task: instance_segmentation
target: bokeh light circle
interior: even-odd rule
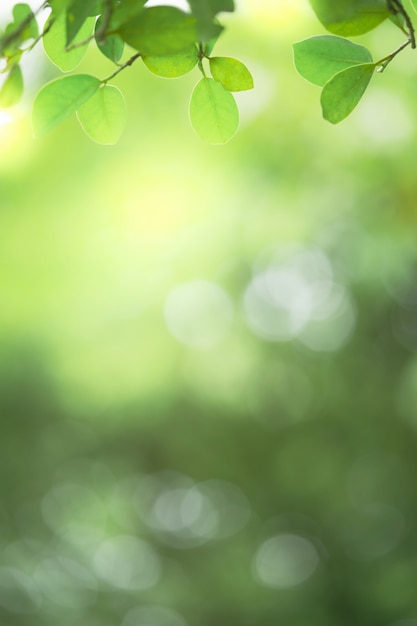
[[[310,541],[300,536],[291,534],[282,534],[270,538],[263,542],[256,554],[254,562],[255,575],[262,584],[268,587],[284,589],[299,585],[311,577],[318,567],[320,560],[317,550]]]
[[[179,285],[170,292],[166,300],[164,313],[167,326],[172,335],[181,343],[190,347],[204,349],[213,348],[222,342],[229,333],[233,316],[233,308],[231,300],[225,290],[215,283],[204,280],[197,280]]]
[[[40,609],[42,602],[42,597],[40,591],[31,577],[16,568],[10,567],[0,567],[0,606],[12,613],[25,614],[35,613]]]
[[[159,557],[148,543],[134,536],[128,535],[121,535],[107,539],[101,544],[93,558],[93,566],[96,573],[103,581],[116,588],[127,590],[142,590],[150,588],[158,582],[161,571],[161,565]]]

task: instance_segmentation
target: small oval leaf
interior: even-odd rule
[[[225,57],[213,57],[209,59],[210,70],[214,79],[222,84],[226,90],[236,92],[252,89],[254,85],[252,75],[244,64],[240,61],[233,58]]]
[[[295,43],[293,47],[295,67],[302,77],[314,84],[322,86],[337,73],[351,66],[366,63],[371,63],[373,59],[371,54],[368,49],[360,45],[355,44],[343,38],[332,35],[317,36]]]
[[[237,130],[239,122],[239,114],[237,106],[232,94],[228,91],[218,82],[211,78],[203,78],[195,87],[191,97],[190,106],[190,119],[193,127],[197,134],[205,141],[212,144],[223,144],[230,140]]]
[[[151,72],[158,76],[165,78],[178,78],[190,72],[196,65],[198,61],[198,48],[194,45],[180,53],[174,55],[158,56],[143,56],[142,58],[144,63]]]
[[[5,108],[15,105],[20,99],[23,93],[23,78],[21,69],[19,65],[14,65],[11,69],[7,77],[0,90],[0,107]]]
[[[33,106],[32,118],[34,130],[37,136],[43,136],[54,128],[70,116],[96,92],[100,85],[99,79],[90,75],[81,74],[61,77],[45,85],[38,93],[35,99]]]
[[[77,67],[83,58],[87,50],[88,45],[78,46],[76,44],[89,39],[92,35],[94,24],[94,18],[87,18],[71,45],[71,49],[66,50],[66,18],[64,12],[56,18],[52,14],[48,19],[45,25],[46,33],[43,38],[43,45],[46,53],[51,62],[58,67],[63,72],[67,72],[71,71]]]
[[[119,89],[114,86],[104,85],[96,91],[91,98],[77,110],[77,117],[85,133],[94,141],[101,144],[110,145],[116,144],[120,137],[124,129],[126,121],[126,107],[125,100]]]
[[[367,63],[348,68],[338,73],[329,81],[325,85],[322,91],[321,102],[324,119],[334,124],[338,123],[347,117],[357,105],[369,84],[375,69],[375,64]]]
[[[105,34],[102,36],[101,30],[105,25],[105,21],[103,15],[97,19],[95,30],[95,39],[97,46],[102,53],[104,55],[111,60],[116,63],[119,61],[123,54],[124,48],[124,43],[120,36],[116,34],[111,35]]]

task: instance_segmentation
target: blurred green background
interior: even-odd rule
[[[29,104],[40,83],[59,74],[40,51],[26,66],[27,100],[13,110],[0,113],[0,342],[1,485],[0,514],[0,624],[6,626],[352,626],[417,626],[417,427],[416,52],[406,50],[372,85],[356,112],[337,128],[321,120],[318,89],[303,81],[293,69],[291,43],[323,31],[304,0],[242,0],[215,52],[243,60],[254,74],[255,90],[238,96],[242,124],[236,137],[224,147],[203,145],[189,126],[187,108],[198,71],[176,81],[158,79],[137,63],[116,79],[128,102],[128,127],[117,147],[101,147],[89,142],[72,118],[42,141],[31,138]],[[401,33],[388,23],[364,39],[378,59],[402,43]],[[111,72],[111,64],[91,49],[78,71],[104,76]]]

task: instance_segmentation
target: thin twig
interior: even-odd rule
[[[387,0],[387,7],[389,11],[395,15],[400,14],[403,18],[407,27],[407,33],[409,37],[412,49],[416,49],[416,40],[415,31],[411,20],[407,12],[404,8],[401,0]]]
[[[390,54],[376,62],[375,65],[380,67],[376,70],[380,73],[382,73],[391,61],[403,50],[408,46],[412,44],[411,39],[409,39],[405,42],[394,51]]]
[[[101,84],[105,84],[116,76],[122,71],[133,64],[136,60],[142,56],[143,55],[139,52],[137,53],[131,57],[112,74],[108,77],[102,80],[101,79]]]

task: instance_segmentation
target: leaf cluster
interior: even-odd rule
[[[50,13],[43,29],[39,30],[36,16],[27,4],[16,4],[13,9],[13,20],[0,35],[0,55],[4,58],[7,75],[0,93],[0,106],[13,106],[23,94],[23,78],[20,66],[21,55],[31,50],[41,39],[46,54],[64,75],[44,85],[35,98],[33,106],[33,126],[36,135],[43,136],[74,113],[83,129],[91,139],[103,144],[115,144],[123,131],[126,116],[126,104],[121,90],[109,83],[122,71],[139,60],[155,75],[165,78],[179,78],[197,67],[202,75],[191,97],[190,110],[191,123],[199,136],[211,143],[226,143],[237,130],[239,119],[238,108],[231,92],[253,88],[253,81],[248,69],[237,59],[213,56],[212,51],[223,29],[217,17],[220,13],[234,10],[233,0],[189,0],[189,12],[165,5],[147,6],[147,0],[48,0],[39,9],[48,8]],[[110,76],[102,79],[91,75],[71,73],[81,62],[91,41],[95,44],[100,52],[114,64],[115,70]],[[208,65],[211,76],[207,76],[204,64]]]
[[[327,0],[309,0],[312,8],[325,29],[333,34],[312,37],[294,44],[294,59],[297,70],[305,79],[322,88],[321,97],[323,118],[334,124],[341,122],[354,110],[367,89],[375,72],[382,73],[391,61],[407,46],[416,47],[415,31],[412,19],[404,7],[402,0]],[[380,60],[374,61],[371,53],[367,48],[352,42],[348,38],[364,34],[376,28],[385,20],[390,20],[394,26],[402,31],[407,37],[406,41],[395,50]],[[410,0],[412,7],[417,11],[417,0]]]

